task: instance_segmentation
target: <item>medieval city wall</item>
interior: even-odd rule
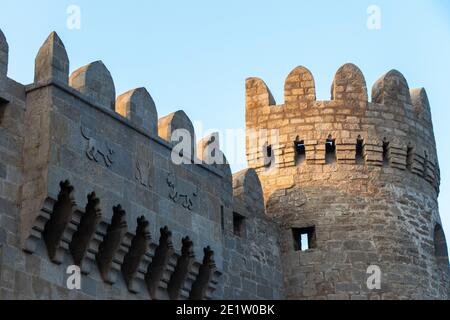
[[[196,143],[194,129],[188,116],[181,110],[159,119],[154,101],[145,88],[133,89],[117,97],[112,76],[102,62],[98,61],[77,69],[69,76],[69,59],[63,43],[56,33],[51,33],[36,56],[34,82],[29,85],[19,84],[7,77],[8,45],[0,31],[0,115],[0,223],[0,295],[2,299],[156,299],[269,298],[280,297],[280,282],[274,270],[279,272],[278,239],[274,233],[272,243],[239,240],[243,235],[235,236],[233,229],[233,213],[239,200],[233,196],[233,178],[228,164],[209,164],[203,151],[218,135],[207,136]],[[172,135],[178,129],[186,130],[193,138],[190,152],[183,154],[185,164],[177,165],[172,162]],[[250,217],[244,226],[250,237],[257,237],[277,227],[259,211],[266,224],[255,227],[251,209],[244,206],[238,210],[243,217]],[[81,290],[69,290],[66,285],[67,268],[72,265],[80,266],[82,274]],[[256,256],[248,259],[250,271],[235,267],[233,260],[235,254],[245,255],[250,250],[263,255],[270,251],[270,263]],[[227,291],[224,280],[232,277],[245,280],[243,287]],[[247,282],[251,282],[255,289],[248,289]],[[265,208],[261,196],[258,204]],[[241,194],[252,191],[245,187]],[[230,240],[240,244],[230,246]],[[266,277],[270,272],[272,279]]]

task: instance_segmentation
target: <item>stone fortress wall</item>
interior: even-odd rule
[[[117,97],[112,76],[102,62],[98,61],[78,69],[69,76],[69,60],[63,43],[56,33],[51,33],[36,55],[34,82],[26,86],[7,77],[8,45],[4,35],[0,33],[0,299],[203,299],[234,298],[265,299],[280,298],[282,281],[277,226],[265,216],[261,186],[254,171],[249,169],[232,176],[229,164],[208,165],[203,150],[219,136],[214,134],[192,144],[192,155],[186,161],[194,164],[174,165],[171,160],[172,144],[171,135],[177,129],[185,129],[195,138],[192,122],[182,110],[159,119],[154,101],[145,88],[133,89]],[[79,265],[82,273],[81,290],[69,290],[66,285],[67,266]],[[232,224],[236,216],[240,217],[242,230],[235,230]]]
[[[280,224],[285,297],[295,299],[406,299],[449,298],[448,255],[438,209],[439,169],[429,103],[424,89],[410,89],[402,74],[394,70],[382,76],[374,85],[372,91],[372,102],[368,102],[366,82],[360,70],[354,64],[346,64],[337,71],[331,89],[331,101],[316,101],[314,78],[309,70],[298,66],[288,76],[285,83],[285,103],[278,106],[264,81],[257,78],[248,78],[246,84],[247,158],[250,166],[256,170],[263,186],[268,215]],[[366,288],[367,268],[371,265],[379,266],[382,273],[382,289],[373,291]],[[306,251],[296,250],[291,234],[302,230],[310,236],[311,248]],[[251,133],[260,130],[277,130],[276,139],[251,139]]]
[[[363,75],[355,65],[347,64],[339,70],[333,83],[331,101],[316,101],[314,79],[307,69],[299,66],[287,77],[284,105],[277,105],[264,82],[256,78],[248,79],[246,85],[247,156],[250,168],[233,175],[228,164],[211,164],[207,150],[220,136],[213,134],[196,141],[192,122],[182,110],[160,118],[151,95],[145,88],[137,88],[116,96],[113,78],[103,63],[98,60],[69,74],[69,58],[63,43],[56,33],[51,33],[37,53],[33,84],[21,84],[8,77],[8,43],[0,30],[0,299],[355,299],[448,298],[449,282],[447,248],[438,212],[439,168],[428,100],[423,89],[410,90],[403,76],[397,71],[390,71],[375,84],[370,104]],[[177,165],[171,161],[172,137],[176,129],[184,129],[194,137],[190,154],[182,154],[189,164]],[[66,285],[67,266],[78,265],[82,272],[82,290],[69,290]],[[379,265],[383,276],[381,290],[369,290],[366,285],[368,265]],[[277,130],[276,140],[251,140],[253,131]],[[299,250],[299,235],[308,232],[310,250]]]

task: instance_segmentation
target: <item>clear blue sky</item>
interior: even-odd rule
[[[0,0],[0,28],[4,31],[10,46],[9,76],[23,83],[32,83],[35,56],[40,46],[51,31],[56,30],[65,43],[71,62],[71,71],[94,60],[103,60],[113,74],[118,94],[138,86],[146,86],[156,102],[160,117],[182,107],[193,121],[201,120],[205,128],[227,129],[244,127],[244,79],[253,75],[263,78],[269,86],[278,102],[282,102],[284,78],[296,65],[305,65],[314,73],[319,99],[325,100],[330,98],[330,87],[335,71],[345,62],[353,62],[361,68],[370,88],[380,75],[394,67],[405,75],[411,87],[425,87],[430,98],[438,147],[442,181],[440,200],[440,209],[448,240],[450,236],[450,148],[444,143],[450,136],[450,0],[410,0],[274,1],[252,0],[194,1],[153,1],[21,0]],[[81,30],[69,30],[66,25],[67,15],[66,10],[69,5],[78,5],[81,10]],[[382,14],[380,30],[370,30],[366,27],[367,9],[372,4],[379,6]],[[244,164],[235,164],[233,170],[243,169]]]

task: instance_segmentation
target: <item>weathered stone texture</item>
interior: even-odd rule
[[[210,145],[219,145],[219,135],[212,134],[197,141],[191,119],[181,110],[159,119],[154,101],[145,88],[128,91],[116,99],[113,79],[103,63],[95,62],[79,69],[67,81],[69,61],[62,41],[53,32],[41,48],[35,61],[35,82],[27,87],[7,77],[8,45],[0,31],[0,299],[366,299],[428,299],[449,298],[448,256],[437,205],[440,177],[428,98],[424,89],[409,89],[404,76],[392,70],[376,83],[369,104],[364,76],[356,66],[348,64],[339,69],[333,82],[331,101],[316,101],[314,79],[307,68],[297,67],[288,77],[285,84],[285,104],[277,105],[265,83],[257,77],[246,80],[247,157],[251,168],[233,175],[222,151],[210,152]],[[185,164],[175,164],[171,156],[181,135],[177,128],[191,136],[190,154],[184,153]],[[309,251],[296,251],[293,228],[314,230]],[[366,285],[368,265],[378,265],[382,272],[382,289],[370,291]],[[82,273],[81,290],[67,290],[67,266],[78,264]],[[262,140],[252,140],[252,134],[261,129],[276,133]]]
[[[151,96],[145,88],[138,88],[127,92],[118,97],[116,103],[116,111],[123,116],[129,119],[136,127],[141,128],[153,136],[157,136],[158,128],[157,124],[158,122],[158,117],[155,104]]]
[[[406,80],[398,71],[391,71],[378,80],[372,90],[372,103],[368,103],[365,80],[360,70],[355,65],[347,64],[340,68],[333,80],[331,101],[317,101],[300,96],[293,100],[291,92],[282,106],[263,102],[256,106],[253,102],[257,94],[248,92],[246,121],[249,134],[256,130],[277,131],[276,139],[247,139],[247,156],[250,166],[256,169],[261,181],[267,206],[267,214],[279,222],[285,298],[294,299],[447,299],[449,295],[448,255],[443,240],[437,200],[440,178],[429,104],[424,88],[409,90]],[[295,251],[292,228],[305,228],[315,226],[314,247],[307,251]],[[382,290],[368,290],[366,269],[371,265],[380,266],[382,273]],[[265,149],[269,143],[274,154],[269,166],[265,163],[267,156]],[[298,142],[304,150],[303,160],[299,160]],[[299,76],[295,87],[307,87],[300,82],[305,76]],[[330,141],[335,143],[334,151],[328,147]]]
[[[232,221],[225,221],[226,229],[231,230],[225,233],[224,248],[225,246],[224,267],[225,272],[223,281],[224,285],[223,297],[234,299],[278,299],[282,298],[281,292],[282,282],[281,266],[279,246],[278,228],[265,214],[264,204],[261,200],[263,197],[261,185],[255,171],[251,169],[236,173],[233,177],[234,199],[233,212],[244,217],[244,230],[238,236],[233,229]]]
[[[304,67],[299,66],[292,71],[288,76],[285,82],[285,103],[297,103],[307,101],[316,101],[315,86],[314,79],[310,71]]]
[[[233,178],[228,163],[210,163],[210,155],[201,152],[196,159],[196,139],[192,122],[183,111],[178,111],[159,120],[153,99],[144,88],[128,91],[116,100],[113,79],[103,63],[95,62],[79,69],[67,81],[69,61],[62,42],[53,32],[40,49],[35,62],[35,83],[28,86],[21,85],[1,74],[0,107],[0,299],[203,299],[240,297],[280,298],[281,277],[276,225],[265,217],[261,187],[254,171],[236,200],[233,193]],[[175,129],[184,129],[191,137],[191,154],[186,165],[173,164],[171,156],[175,144],[172,140]],[[241,240],[233,234],[233,213],[241,198],[249,203],[238,211],[248,217],[247,238]],[[81,290],[68,290],[66,267],[76,264],[82,269]],[[0,40],[1,71],[6,70],[7,45],[2,36]],[[229,281],[233,277],[242,278],[243,287],[230,290]],[[212,135],[199,141],[200,151],[206,151]],[[240,259],[249,259],[244,268]],[[225,157],[218,149],[216,155]]]
[[[52,32],[49,36],[42,47],[40,49],[36,58],[35,67],[36,67],[35,74],[35,82],[45,81],[47,80],[60,81],[66,84],[68,83],[69,69],[69,60],[64,45],[56,32]]]
[[[115,110],[115,102],[116,98],[115,87],[113,80],[109,71],[103,63],[102,61],[96,61],[78,69],[72,73],[69,79],[69,85],[96,103],[108,109]]]
[[[348,103],[351,101],[356,101],[367,102],[368,100],[367,89],[365,80],[363,75],[361,71],[358,67],[353,64],[346,64],[340,68],[337,72],[333,81],[331,93],[332,93],[331,100],[343,100]]]
[[[0,76],[6,76],[8,67],[8,59],[9,47],[5,37],[2,31],[0,29]]]

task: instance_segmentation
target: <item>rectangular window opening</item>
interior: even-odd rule
[[[294,142],[295,154],[295,160],[296,164],[300,164],[304,162],[306,159],[306,153],[305,144],[303,140],[299,141],[298,140]]]
[[[331,164],[336,162],[336,147],[335,140],[330,138],[328,138],[326,142],[326,153],[325,160],[327,164]]]
[[[274,155],[273,149],[271,145],[266,145],[264,148],[263,152],[264,154],[264,165],[266,168],[270,168],[274,163],[275,158]]]
[[[356,151],[356,163],[359,164],[364,164],[365,160],[364,155],[364,140],[359,138],[358,140],[357,138]]]
[[[233,214],[233,230],[235,235],[239,237],[243,237],[245,232],[245,217],[235,212]]]
[[[9,103],[5,100],[3,100],[0,96],[0,125],[2,125],[4,117],[4,112],[5,114],[6,105]]]
[[[315,248],[316,246],[316,240],[315,227],[313,226],[314,227],[300,228],[296,228],[292,229],[294,244],[294,250],[297,251],[307,251]]]

